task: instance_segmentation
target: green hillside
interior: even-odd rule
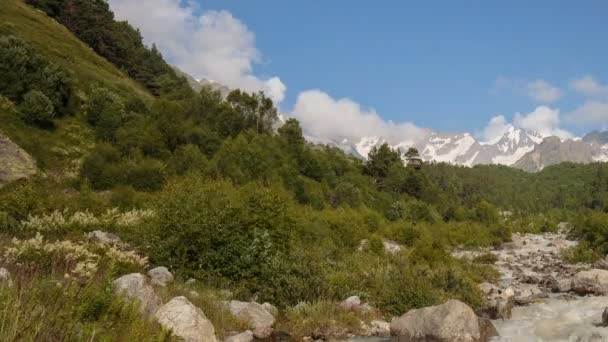
[[[149,98],[149,94],[142,86],[131,79],[109,62],[95,53],[91,48],[74,36],[71,32],[44,13],[27,5],[21,0],[3,0],[0,4],[0,35],[14,35],[25,39],[45,56],[53,62],[64,68],[71,70],[75,78],[75,84],[78,89],[85,91],[89,89],[92,85],[99,84],[119,94],[128,94],[132,93],[142,97]]]
[[[328,339],[347,333],[361,334],[361,320],[388,319],[414,309],[457,299],[478,310],[485,309],[478,283],[498,281],[491,255],[482,255],[472,260],[453,258],[452,250],[486,248],[510,241],[512,232],[552,232],[565,219],[573,223],[571,235],[584,241],[565,255],[571,261],[592,261],[608,253],[608,165],[599,163],[554,165],[534,174],[502,166],[463,167],[423,162],[414,148],[404,156],[386,144],[372,148],[368,160],[363,161],[334,148],[309,144],[297,119],[290,119],[277,129],[278,109],[263,93],[251,94],[236,90],[225,96],[205,86],[198,93],[185,86],[187,80],[166,73],[166,63],[154,48],[143,47],[139,36],[126,35],[138,43],[135,50],[124,50],[125,41],[108,40],[94,50],[80,41],[82,25],[67,25],[76,21],[94,26],[98,15],[106,20],[92,31],[111,38],[137,31],[125,23],[115,22],[105,0],[27,0],[40,8],[60,8],[53,13],[66,27],[19,0],[0,0],[0,130],[36,158],[40,172],[36,176],[0,187],[0,265],[13,275],[17,286],[7,287],[0,277],[0,328],[0,340],[169,341],[168,333],[140,315],[131,303],[113,295],[113,280],[128,273],[145,273],[154,266],[166,266],[177,278],[170,286],[154,288],[163,302],[182,294],[205,312],[221,341],[234,331],[243,331],[246,325],[227,310],[222,300],[269,302],[279,308],[275,329],[288,331],[295,338],[307,336]],[[337,303],[353,294],[361,297],[373,309],[363,312],[348,310]],[[141,52],[153,67],[143,71],[133,66]],[[94,241],[98,235],[113,237],[111,244]],[[124,60],[117,57],[116,51],[126,52]]]

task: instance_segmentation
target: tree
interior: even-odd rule
[[[420,169],[423,163],[422,159],[420,157],[419,153],[417,149],[411,146],[405,154],[407,165],[410,166],[414,167],[416,169]]]
[[[27,122],[31,124],[42,125],[50,123],[54,116],[54,110],[52,102],[41,91],[33,90],[26,94],[22,103],[19,108],[23,118]]]
[[[98,88],[93,91],[90,97],[87,107],[87,121],[96,128],[96,134],[99,139],[107,141],[114,141],[116,131],[121,125],[125,116],[125,107],[119,96],[104,88]]]
[[[379,187],[383,187],[385,178],[387,177],[392,166],[397,163],[401,163],[400,152],[389,147],[388,144],[384,143],[380,147],[374,146],[368,154],[368,159],[364,167],[364,173],[375,179],[376,183]]]
[[[267,133],[271,132],[274,124],[278,117],[277,111],[271,99],[266,97],[263,92],[253,94],[249,94],[237,89],[233,91],[228,95],[227,100],[244,118],[246,128],[254,128],[259,133]]]

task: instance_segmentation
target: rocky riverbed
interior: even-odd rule
[[[458,251],[453,254],[458,257],[473,258],[486,253],[491,253],[497,257],[494,265],[501,275],[500,280],[494,284],[484,283],[479,286],[486,295],[486,307],[477,314],[493,319],[493,323],[500,336],[492,340],[501,342],[536,341],[608,341],[608,328],[604,327],[608,316],[603,319],[603,314],[608,305],[608,271],[601,269],[605,261],[593,265],[583,264],[570,265],[563,262],[559,256],[563,249],[575,246],[578,242],[568,240],[563,230],[557,233],[533,234],[513,234],[513,241],[498,248],[478,251]]]

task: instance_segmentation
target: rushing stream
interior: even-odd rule
[[[539,303],[516,307],[512,311],[513,317],[509,320],[497,320],[493,323],[501,336],[494,341],[506,342],[559,341],[608,341],[608,328],[596,326],[601,322],[602,312],[608,305],[608,297],[576,297],[572,299],[566,299],[554,297],[546,299]]]

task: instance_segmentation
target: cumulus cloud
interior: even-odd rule
[[[572,80],[570,83],[571,88],[582,94],[589,96],[608,96],[608,86],[600,83],[594,78],[589,75],[587,75],[580,78]]]
[[[544,103],[550,103],[554,102],[559,99],[563,95],[559,88],[556,87],[543,80],[535,80],[527,83],[527,94],[533,99],[539,102]]]
[[[515,113],[512,124],[502,115],[494,116],[488,123],[480,135],[483,140],[487,142],[491,142],[501,137],[511,128],[519,128],[530,131],[535,131],[543,136],[556,136],[565,139],[574,137],[571,133],[561,128],[560,127],[561,120],[559,110],[550,108],[546,106],[539,106],[533,111],[527,114]]]
[[[557,136],[561,138],[573,138],[572,134],[560,128],[560,117],[559,110],[550,108],[546,106],[539,106],[533,112],[526,114],[516,113],[513,121],[514,126],[528,130],[533,130],[544,136]]]
[[[567,114],[566,117],[567,121],[579,126],[600,125],[604,126],[608,124],[608,85],[603,84],[590,75],[587,75],[580,78],[570,81],[570,87],[587,98],[585,102]]]
[[[178,0],[108,0],[118,20],[127,20],[141,31],[145,42],[150,45],[154,43],[170,62],[196,78],[205,78],[219,82],[231,88],[239,88],[251,92],[263,91],[278,104],[283,100],[286,87],[278,77],[262,79],[253,74],[254,65],[261,62],[261,55],[255,46],[255,35],[242,22],[227,11],[208,11],[198,15],[194,3]]]
[[[608,124],[608,102],[591,100],[586,102],[585,103],[568,114],[568,120],[573,123],[581,126],[588,125],[604,125]]]
[[[561,89],[544,80],[540,79],[532,81],[508,78],[509,77],[500,76],[495,81],[490,92],[496,95],[505,92],[513,93],[514,94],[527,96],[539,103],[551,103],[556,101],[562,97],[563,93]]]
[[[424,137],[428,132],[408,122],[398,123],[383,120],[374,110],[365,110],[357,103],[347,98],[335,99],[320,90],[308,90],[299,94],[292,115],[301,122],[303,129],[310,134],[317,136],[346,137],[353,136],[357,137],[374,136],[380,136],[392,143],[407,140],[415,141]]]
[[[481,137],[483,141],[490,142],[495,140],[503,136],[513,124],[508,123],[506,119],[503,115],[499,115],[490,119],[487,125],[481,133]]]

